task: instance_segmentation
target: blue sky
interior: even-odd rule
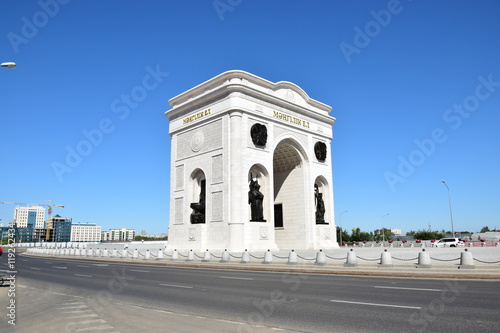
[[[337,118],[332,149],[336,219],[342,214],[342,227],[371,231],[382,226],[410,230],[426,229],[451,230],[447,188],[440,181],[445,179],[451,194],[455,230],[479,231],[483,226],[500,227],[499,129],[500,117],[500,3],[496,1],[251,1],[247,0],[193,1],[148,1],[44,0],[38,1],[3,1],[0,16],[0,61],[16,61],[17,69],[0,68],[0,201],[64,204],[53,211],[76,222],[94,222],[106,229],[126,227],[158,234],[168,231],[169,211],[170,141],[166,116],[169,99],[225,71],[235,69],[244,70],[274,82],[291,81],[305,90],[310,97],[333,107],[331,115]],[[12,219],[14,205],[0,205],[0,217],[4,223]]]

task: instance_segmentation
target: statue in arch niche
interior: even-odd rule
[[[252,174],[249,186],[250,189],[248,193],[248,199],[251,209],[251,221],[260,222],[266,222],[263,216],[263,203],[264,195],[260,191],[260,186],[257,179],[254,180]]]
[[[199,202],[195,203],[191,203],[190,206],[194,211],[191,215],[190,218],[192,224],[206,223],[205,222],[205,197],[206,179],[205,181],[204,179],[200,181],[200,185],[201,189],[200,188]]]
[[[314,186],[315,192],[316,213],[316,224],[327,224],[329,223],[325,222],[324,216],[325,212],[325,206],[323,198],[323,194],[319,192],[319,187],[316,183]]]

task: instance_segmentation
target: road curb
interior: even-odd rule
[[[278,273],[299,273],[306,274],[339,275],[356,276],[379,277],[420,278],[435,279],[469,279],[492,280],[500,280],[500,272],[485,270],[478,268],[471,270],[447,269],[432,268],[427,271],[407,271],[415,268],[400,268],[388,267],[366,268],[362,266],[352,267],[330,266],[326,265],[324,266],[306,267],[298,265],[274,264],[258,265],[247,263],[244,265],[229,262],[225,263],[205,262],[198,263],[174,261],[153,261],[110,258],[79,257],[71,256],[47,256],[39,254],[27,253],[26,252],[21,255],[37,257],[49,258],[57,260],[67,260],[86,261],[106,263],[127,264],[134,264],[148,266],[160,266],[184,268],[195,268],[246,271],[273,272]]]

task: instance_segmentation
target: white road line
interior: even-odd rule
[[[147,270],[142,270],[130,269],[130,271],[139,272],[151,272]]]
[[[246,280],[254,280],[253,278],[239,277],[223,276],[219,276],[219,278],[226,279],[231,279]]]
[[[67,267],[53,266],[52,265],[53,268],[60,269],[67,269]]]
[[[42,270],[40,268],[32,267],[30,267],[30,269],[37,270]]]
[[[394,305],[386,304],[373,303],[359,302],[350,301],[336,300],[331,300],[331,302],[342,303],[352,304],[365,305],[373,306],[390,307],[398,308],[417,309],[421,309],[421,307],[409,306]]]
[[[91,278],[94,276],[82,274],[73,274],[76,276],[87,277]]]
[[[109,264],[93,264],[91,265],[98,266],[103,266],[104,267],[109,266]]]
[[[87,265],[76,265],[79,267],[90,267]]]
[[[439,292],[443,290],[439,289],[432,289],[420,288],[402,287],[383,286],[374,286],[374,288],[387,289],[392,289],[405,290],[424,291],[428,291]]]
[[[172,287],[181,288],[191,289],[194,287],[188,286],[175,285],[167,284],[158,284],[162,286]]]
[[[72,319],[87,318],[91,317],[93,318],[98,317],[98,315],[94,313],[88,313],[90,314],[85,314],[74,316],[65,317],[65,319]]]
[[[58,309],[62,310],[76,309],[89,308],[86,305],[74,305],[76,306],[72,306],[62,307]]]

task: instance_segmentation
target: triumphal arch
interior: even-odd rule
[[[273,250],[328,249],[337,247],[335,227],[331,154],[332,126],[336,120],[329,115],[331,107],[312,99],[298,86],[289,82],[272,82],[243,71],[236,70],[223,73],[173,98],[168,103],[173,107],[165,113],[170,122],[169,131],[171,138],[170,218],[168,249],[202,251],[208,250],[249,251]]]

